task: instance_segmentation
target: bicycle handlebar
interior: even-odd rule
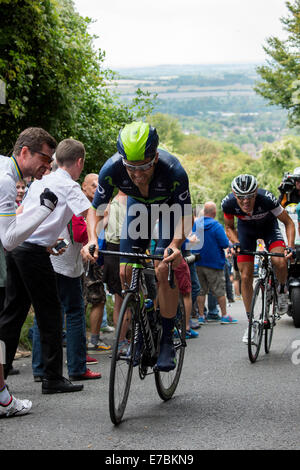
[[[163,260],[163,256],[161,255],[151,255],[135,253],[119,252],[107,250],[99,250],[99,254],[100,253],[104,255],[110,255],[134,259],[149,260]]]
[[[235,254],[240,255],[246,255],[255,256],[259,256],[268,257],[266,256],[275,257],[284,257],[286,256],[282,253],[275,253],[264,251],[253,251],[241,250]]]
[[[103,255],[110,255],[129,258],[131,259],[152,260],[157,260],[161,261],[164,259],[163,255],[151,255],[135,253],[119,252],[107,250],[99,250],[99,252]],[[196,253],[191,255],[187,255],[184,259],[187,263],[187,264],[191,264],[199,258]]]

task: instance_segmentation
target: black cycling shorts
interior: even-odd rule
[[[252,251],[256,251],[257,241],[259,239],[263,239],[265,243],[267,251],[269,251],[275,247],[280,246],[285,247],[285,242],[278,224],[277,217],[272,220],[264,221],[264,223],[261,221],[248,221],[246,222],[239,219],[237,227],[241,250]],[[237,263],[244,262],[254,261],[254,257],[249,255],[237,255]]]

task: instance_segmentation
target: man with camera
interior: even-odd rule
[[[297,204],[300,202],[300,167],[294,168],[293,174],[285,173],[284,177],[279,187],[280,195],[278,199],[281,205],[285,208],[287,205],[292,203]]]

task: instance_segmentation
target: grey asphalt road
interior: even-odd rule
[[[98,355],[101,363],[89,367],[102,373],[102,380],[84,382],[84,391],[78,393],[46,396],[41,394],[41,385],[32,381],[31,358],[15,361],[14,365],[21,370],[20,376],[11,376],[8,382],[15,396],[31,399],[33,403],[32,412],[27,416],[0,420],[0,449],[70,449],[136,450],[253,449],[299,449],[300,435],[300,363],[300,330],[295,329],[291,318],[284,316],[278,323],[275,330],[271,351],[268,356],[262,351],[257,363],[250,364],[247,354],[247,348],[241,341],[247,323],[241,301],[237,301],[227,310],[240,321],[235,325],[208,324],[199,329],[199,337],[188,341],[183,372],[180,383],[173,399],[165,403],[159,399],[152,375],[141,381],[135,372],[127,407],[122,424],[117,427],[111,424],[108,408],[108,387],[110,360],[108,356]]]

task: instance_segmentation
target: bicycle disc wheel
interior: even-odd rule
[[[264,287],[260,280],[255,284],[255,287],[252,300],[251,311],[249,319],[248,336],[248,353],[249,359],[253,364],[257,359],[259,353],[261,345],[264,328],[264,304],[265,306],[264,297]]]
[[[173,340],[176,354],[176,367],[171,371],[167,372],[155,371],[155,380],[157,391],[161,399],[165,401],[169,400],[173,395],[177,387],[180,377],[182,369],[184,358],[185,349],[186,323],[186,316],[184,306],[179,304],[176,316]]]
[[[264,319],[265,341],[265,353],[269,353],[272,341],[273,335],[273,330],[276,323],[276,299],[274,291],[274,287],[272,287],[271,293],[271,297],[266,308],[267,317]]]
[[[137,314],[136,310],[137,306],[133,295],[129,293],[126,295],[121,307],[112,354],[110,374],[109,385],[109,408],[111,420],[114,424],[120,424],[126,407],[131,383],[133,367],[133,361],[135,345],[134,346],[133,336],[135,329]]]

